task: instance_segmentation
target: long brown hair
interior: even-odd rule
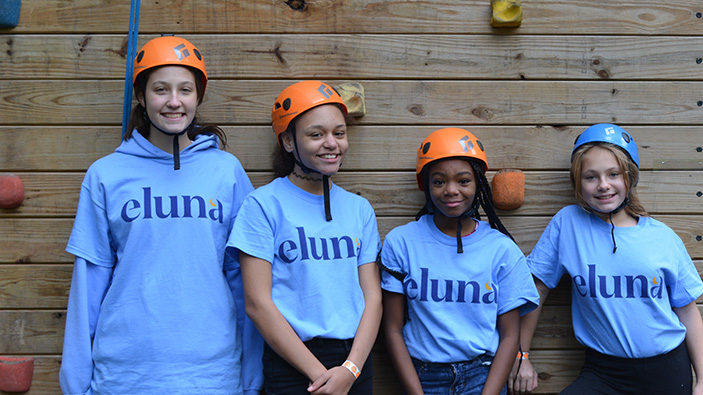
[[[613,144],[601,142],[595,142],[582,145],[575,150],[572,156],[572,161],[570,171],[570,178],[577,202],[581,207],[592,213],[592,210],[583,197],[581,190],[582,168],[583,158],[588,151],[594,147],[600,147],[607,150],[613,154],[621,171],[624,175],[624,183],[628,193],[629,200],[624,208],[625,212],[634,217],[650,216],[641,203],[638,197],[636,187],[639,177],[639,170],[637,166],[628,156],[623,150]]]
[[[151,125],[146,114],[146,108],[137,101],[131,112],[127,129],[124,136],[125,141],[131,138],[133,129],[138,130],[141,135],[148,140],[149,138]],[[227,138],[225,133],[219,126],[212,124],[201,124],[198,113],[196,112],[192,127],[188,132],[188,138],[194,140],[198,134],[213,134],[219,137],[221,148],[226,148],[227,144]],[[154,67],[139,74],[134,85],[134,98],[144,97],[147,82],[151,73],[160,67]],[[193,73],[198,101],[198,107],[204,98],[204,86],[202,80],[200,71],[189,67],[186,67]]]

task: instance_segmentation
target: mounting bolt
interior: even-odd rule
[[[703,196],[703,192],[699,191],[696,193],[697,197],[699,197]]]

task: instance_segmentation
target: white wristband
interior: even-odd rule
[[[361,372],[357,366],[352,362],[350,360],[346,360],[343,364],[342,366],[349,370],[354,376],[355,378],[359,377]]]

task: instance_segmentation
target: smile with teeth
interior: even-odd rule
[[[162,113],[162,117],[163,116],[167,118],[171,118],[174,119],[181,118],[183,115],[183,113]]]
[[[340,155],[336,154],[323,154],[318,156],[322,158],[323,159],[335,159]]]

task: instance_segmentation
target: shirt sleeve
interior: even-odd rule
[[[561,279],[565,272],[564,268],[559,261],[559,250],[561,231],[559,212],[550,222],[540,237],[536,245],[528,256],[526,261],[529,269],[533,275],[543,282],[548,288],[552,289],[556,287]]]
[[[91,263],[77,256],[74,263],[73,273],[67,312],[61,368],[59,374],[60,387],[65,395],[85,394],[89,391],[93,372],[92,345],[103,299],[110,285],[112,277],[112,268],[96,265]]]
[[[367,212],[366,219],[363,230],[364,243],[360,252],[358,266],[376,261],[379,250],[380,252],[381,244],[380,235],[379,235],[375,213],[369,202],[366,202],[366,208]]]
[[[66,251],[95,265],[110,267],[114,266],[116,259],[115,249],[111,241],[110,225],[105,205],[104,190],[98,178],[90,168],[82,184],[78,207],[72,232],[67,246]]]
[[[398,252],[394,246],[394,239],[395,241],[392,230],[386,237],[381,251],[379,264],[383,270],[382,272],[381,285],[383,290],[396,293],[404,293],[403,281],[399,278],[403,277],[407,274],[404,269],[401,262],[397,256]]]
[[[703,293],[703,283],[690,256],[687,252],[683,243],[679,237],[674,235],[676,245],[672,252],[672,259],[676,259],[678,266],[678,272],[676,277],[676,281],[671,284],[671,302],[673,307],[681,307],[685,306],[699,298]]]

